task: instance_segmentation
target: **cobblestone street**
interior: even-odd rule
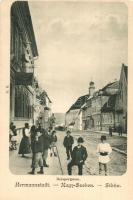
[[[73,132],[72,134],[74,138],[74,147],[76,144],[76,140],[81,134],[84,139],[85,140],[84,145],[87,149],[88,155],[88,157],[85,164],[83,172],[84,175],[98,175],[98,159],[96,153],[96,149],[97,145],[100,140],[101,133],[85,132]],[[31,170],[30,165],[31,167],[31,159],[32,155],[28,155],[28,157],[27,158],[23,158],[19,155],[18,154],[18,150],[13,150],[15,151],[10,151],[10,169],[13,174],[17,174],[26,175]],[[116,151],[112,151],[111,157],[111,161],[109,163],[109,175],[112,176],[121,175],[125,173],[126,171],[126,155],[120,153]],[[66,159],[66,154],[65,149],[63,146],[63,141],[65,134],[65,132],[57,132],[58,142],[57,141],[57,146],[63,172],[64,175],[67,175],[67,165],[68,161]],[[50,153],[49,151],[47,162],[49,164],[49,168],[45,168],[45,174],[48,175],[62,175],[62,173],[58,157],[50,157]],[[124,140],[126,144],[126,138],[122,137],[118,140],[118,136],[114,136],[110,138],[108,135],[108,141],[110,142],[111,146],[122,146],[120,145],[124,143]],[[77,168],[75,165],[73,168],[73,175],[77,175]]]

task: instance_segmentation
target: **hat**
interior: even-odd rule
[[[101,140],[106,140],[106,136],[102,135],[101,138]]]
[[[82,137],[79,137],[77,141],[79,142],[77,143],[83,143],[84,141]]]
[[[57,132],[54,130],[52,131],[52,135]]]
[[[71,133],[70,129],[69,131],[68,129],[66,133]]]
[[[25,126],[26,128],[29,127],[29,123],[25,123]]]

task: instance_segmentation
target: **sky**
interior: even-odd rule
[[[95,84],[96,90],[115,80],[119,80],[122,63],[128,65],[127,61],[128,41],[128,11],[126,5],[122,3],[82,2],[38,2],[29,2],[30,10],[39,56],[35,64],[35,72],[40,84],[47,92],[53,103],[52,108],[52,112],[66,112],[69,108],[76,100],[80,96],[88,94],[89,82],[94,80]]]

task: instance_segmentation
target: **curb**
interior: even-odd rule
[[[94,133],[101,133],[101,134],[106,134],[109,135],[109,133],[108,132],[102,132],[102,131],[93,131]],[[122,135],[122,136],[120,136],[121,137],[127,138],[127,135]],[[116,133],[114,132],[114,135],[111,136],[118,136],[119,137],[118,135],[116,135]],[[89,132],[89,131],[88,131]],[[118,134],[118,133],[117,134]]]
[[[119,153],[123,154],[127,156],[127,153],[117,148],[113,147],[112,148],[113,150]]]

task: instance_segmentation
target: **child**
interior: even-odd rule
[[[17,133],[16,126],[13,125],[12,130],[12,131],[11,135],[12,133],[11,138],[11,150],[16,150],[17,149],[16,144],[17,146]]]
[[[99,174],[101,174],[102,170],[102,166],[104,167],[105,175],[106,177],[107,175],[107,164],[110,160],[110,157],[109,156],[112,151],[110,144],[106,142],[106,136],[102,135],[101,138],[101,143],[98,144],[97,148],[97,152],[99,156]]]
[[[66,148],[67,160],[71,159],[70,158],[70,155],[72,158],[72,146],[74,142],[74,140],[72,136],[70,135],[71,133],[72,132],[68,130],[67,133],[66,131],[67,136],[65,136],[63,143],[64,147]]]
[[[56,148],[55,144],[57,141],[56,131],[54,130],[53,129],[51,136],[51,143],[50,148],[51,146],[51,151],[50,155],[52,158],[53,153],[56,158],[57,156],[56,152]]]
[[[86,161],[88,155],[87,152],[86,148],[81,144],[84,142],[84,141],[82,137],[79,137],[77,141],[78,143],[78,145],[74,147],[74,148],[72,152],[72,159],[70,163],[69,162],[67,167],[68,171],[68,175],[71,175],[72,173],[72,166],[77,165],[78,167],[78,175],[82,175],[83,166],[85,162],[85,159]]]
[[[37,173],[42,174],[44,174],[43,167],[43,161],[42,157],[43,149],[43,137],[41,131],[40,133],[40,129],[38,130],[36,130],[36,134],[34,140],[32,142],[32,151],[33,155],[32,160],[32,171],[28,173],[32,174],[36,174],[36,168],[40,167],[40,171]]]

